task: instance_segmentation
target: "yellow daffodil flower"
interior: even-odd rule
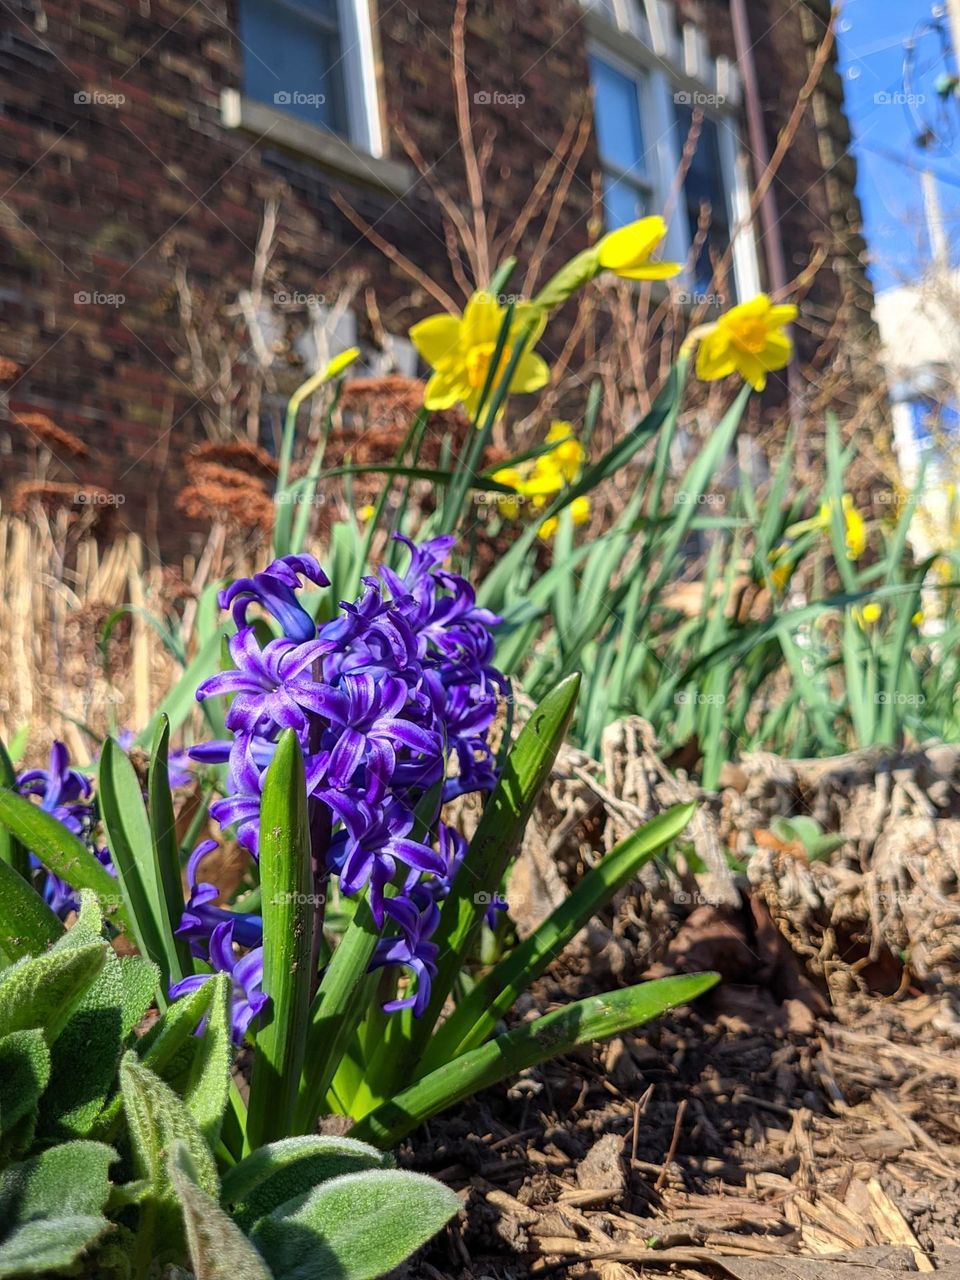
[[[410,329],[410,338],[418,352],[434,371],[427,384],[423,405],[429,410],[446,410],[461,402],[472,419],[476,419],[480,406],[480,400],[497,346],[506,311],[490,293],[478,290],[467,303],[462,316],[436,315],[419,322]],[[542,330],[545,315],[531,304],[524,301],[515,307],[501,361],[493,380],[494,389],[506,368],[516,342],[531,321],[536,321],[510,381],[508,391],[525,393],[539,390],[549,381],[549,370],[544,360],[530,349]]]
[[[788,555],[793,545],[791,541],[784,541],[769,554],[770,578],[779,593],[785,592],[796,567],[795,562],[790,559]]]
[[[882,606],[876,602],[869,602],[861,607],[854,606],[852,612],[857,624],[865,631],[877,624],[882,616]]]
[[[923,610],[919,610],[913,614],[911,619],[912,625],[918,628],[921,627],[925,619],[925,615]]]
[[[357,513],[359,521],[362,523],[366,523],[372,518],[375,513],[375,507],[370,504],[366,504],[359,509]]]
[[[578,478],[585,458],[584,447],[576,438],[572,424],[566,421],[554,420],[544,442],[555,447],[519,467],[504,467],[495,472],[493,478],[515,490],[516,496],[499,495],[497,500],[501,514],[508,519],[518,519],[523,504],[529,504],[534,511],[542,510],[549,500]],[[576,498],[571,505],[575,524],[582,524],[589,518],[590,510],[589,498]],[[542,537],[551,537],[557,526],[557,520],[551,516],[540,531]]]
[[[850,494],[846,493],[842,495],[842,507],[847,555],[850,560],[857,560],[864,553],[867,543],[867,533],[865,521],[856,507]],[[832,502],[822,503],[817,520],[818,526],[825,531],[829,531],[832,523]]]
[[[762,391],[766,384],[768,372],[783,369],[789,364],[793,354],[793,342],[783,329],[797,318],[798,310],[794,305],[774,305],[766,294],[761,294],[750,301],[736,306],[713,323],[698,328],[689,335],[686,345],[699,340],[696,370],[699,378],[705,381],[720,380],[738,371],[757,391]]]
[[[666,237],[668,228],[664,219],[658,215],[640,219],[608,233],[597,244],[597,260],[601,270],[608,270],[624,279],[645,280],[669,279],[677,275],[683,270],[682,264],[672,262],[652,261],[653,254]]]
[[[589,497],[584,495],[573,500],[570,505],[570,509],[574,525],[581,525],[589,521],[591,510]],[[559,523],[559,517],[554,516],[543,522],[538,531],[539,536],[545,540],[551,539],[556,533]]]

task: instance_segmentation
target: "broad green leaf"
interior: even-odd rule
[[[429,1117],[506,1078],[586,1043],[607,1038],[642,1024],[699,996],[719,982],[720,974],[706,973],[665,978],[574,1002],[500,1036],[438,1068],[413,1085],[400,1092],[355,1124],[350,1135],[388,1149]]]
[[[121,973],[122,1011],[121,1033],[124,1039],[137,1027],[158,995],[159,983],[159,971],[156,965],[140,956],[121,956],[118,961]]]
[[[11,862],[0,857],[0,950],[10,958],[18,959],[45,951],[63,933],[63,926],[56,915]]]
[[[6,827],[0,827],[0,863],[4,863],[24,880],[29,880],[30,870],[28,851]],[[17,773],[10,755],[4,743],[0,740],[0,789],[12,791],[17,790]],[[0,913],[0,924],[3,918]]]
[[[64,827],[56,818],[28,800],[10,791],[0,790],[0,823],[17,837],[20,842],[34,853],[47,868],[76,889],[90,889],[96,893],[106,913],[118,927],[128,927],[129,921],[116,882],[106,869],[80,840]]]
[[[187,938],[175,936],[184,908],[184,897],[180,854],[173,803],[169,781],[169,720],[161,715],[154,738],[148,774],[148,810],[153,847],[164,911],[163,924],[163,940],[167,953],[170,980],[175,982],[194,971]]]
[[[314,909],[306,787],[302,755],[294,730],[284,731],[264,780],[261,812],[259,865],[262,894],[263,938],[263,990],[271,1001],[264,1021],[257,1029],[247,1118],[247,1141],[249,1149],[294,1132],[294,1117],[305,1051],[310,1006]]]
[[[27,1117],[33,1115],[50,1077],[50,1053],[42,1031],[38,1027],[9,1033],[0,1039],[0,1135],[5,1146],[11,1135],[11,1131]]]
[[[31,1028],[41,1029],[49,1046],[54,1043],[104,966],[108,949],[104,943],[92,943],[65,951],[55,949],[40,956],[22,960],[0,975],[0,1036]]]
[[[208,1146],[196,1122],[183,1101],[157,1076],[140,1062],[135,1052],[129,1050],[121,1061],[120,1083],[138,1176],[149,1180],[157,1197],[162,1198],[170,1195],[169,1179],[165,1164],[165,1153],[177,1139],[182,1141],[188,1149],[196,1171],[196,1182],[211,1196],[218,1196],[219,1185],[216,1167]]]
[[[680,834],[693,816],[696,806],[692,803],[676,806],[659,815],[619,844],[582,878],[565,901],[522,942],[504,957],[475,987],[434,1034],[417,1074],[421,1076],[482,1043],[517,999],[592,919],[652,856]]]
[[[52,1073],[39,1118],[39,1129],[49,1137],[87,1137],[96,1123],[115,1084],[125,1026],[142,1016],[137,1007],[149,998],[146,988],[155,986],[156,972],[151,965],[149,975],[143,967],[148,963],[139,961],[129,970],[132,980],[129,991],[125,991],[121,962],[113,950],[100,939],[103,924],[97,899],[87,889],[81,893],[81,909],[76,923],[56,943],[51,955],[70,956],[87,947],[99,947],[104,955],[104,964],[77,1004],[52,1050]]]
[[[370,1170],[345,1175],[324,1183],[307,1195],[287,1202],[261,1221],[251,1237],[277,1280],[372,1280],[394,1269],[440,1230],[461,1207],[458,1197],[440,1183],[417,1173],[394,1170]]]
[[[9,1166],[0,1177],[0,1277],[42,1276],[67,1268],[110,1227],[102,1212],[109,1195],[109,1166],[117,1157],[112,1148],[93,1142],[69,1142],[50,1149],[29,1161]]]
[[[581,682],[580,675],[571,675],[555,688],[531,714],[506,760],[497,785],[487,802],[468,851],[443,906],[440,923],[433,940],[439,947],[438,971],[433,983],[430,1007],[412,1030],[412,1049],[418,1057],[426,1043],[464,962],[476,943],[489,901],[499,892],[509,863],[518,853],[529,818],[549,775],[575,708]]]
[[[228,1207],[235,1222],[246,1231],[251,1230],[258,1221],[290,1199],[308,1192],[316,1185],[341,1175],[366,1169],[390,1167],[392,1163],[390,1156],[373,1147],[350,1138],[308,1135],[286,1139],[261,1147],[225,1173],[221,1187],[221,1202]]]
[[[172,974],[179,971],[179,961],[169,919],[153,835],[143,798],[140,780],[131,762],[112,738],[106,740],[101,754],[98,777],[98,792],[100,809],[110,851],[130,914],[134,938],[142,956],[155,962],[161,970],[161,1002],[165,1005]]]
[[[202,986],[213,989],[209,1011],[202,1035],[196,1038],[196,1048],[184,1092],[184,1101],[210,1146],[216,1145],[228,1099],[230,1080],[230,1068],[233,1056],[230,1016],[232,989],[230,974],[218,973]]]
[[[187,1148],[178,1140],[172,1146],[167,1164],[169,1178],[182,1210],[193,1273],[196,1280],[275,1280],[265,1262],[240,1229],[207,1192],[197,1185],[195,1170]]]

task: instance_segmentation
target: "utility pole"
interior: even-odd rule
[[[955,58],[960,57],[960,0],[945,0],[945,7],[946,15],[951,31],[951,37]]]

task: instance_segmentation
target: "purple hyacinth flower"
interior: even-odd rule
[[[369,967],[371,971],[387,967],[399,967],[408,971],[415,980],[415,989],[409,996],[388,1000],[383,1006],[385,1012],[394,1012],[410,1007],[415,1017],[422,1017],[430,1001],[432,980],[437,971],[436,960],[440,949],[429,939],[439,923],[439,909],[431,899],[420,905],[409,899],[397,898],[385,901],[384,908],[390,919],[401,927],[401,936],[381,938],[377,943]]]
[[[329,648],[328,642],[319,639],[300,644],[284,638],[272,640],[262,649],[252,627],[246,627],[230,638],[229,647],[235,668],[215,674],[201,683],[196,694],[198,701],[227,694],[235,695],[226,716],[225,724],[231,731],[251,734],[293,728],[301,734],[306,732],[309,713],[323,713],[317,698],[323,687],[309,675],[313,665]]]
[[[233,948],[233,922],[224,922],[214,928],[210,941],[210,960],[215,972],[229,972],[232,978],[231,1027],[232,1038],[237,1045],[241,1044],[253,1019],[261,1012],[268,1001],[267,995],[261,991],[263,976],[263,947],[258,947],[238,958]],[[201,988],[214,974],[190,975],[170,986],[169,993],[171,999],[175,1000]]]
[[[215,928],[222,923],[233,923],[235,940],[243,947],[254,947],[262,944],[263,930],[262,918],[256,915],[235,912],[213,905],[220,896],[220,890],[217,886],[199,879],[199,865],[206,856],[219,848],[216,840],[204,840],[193,850],[187,865],[187,878],[190,889],[190,895],[181,916],[180,924],[175,931],[176,935],[188,939],[192,954],[203,959],[208,958],[210,938]]]
[[[236,625],[242,630],[246,625],[246,613],[250,604],[256,602],[279,622],[284,633],[291,640],[302,642],[313,638],[316,633],[316,624],[297,599],[295,593],[302,585],[300,579],[305,578],[321,587],[329,586],[329,580],[314,557],[307,555],[292,555],[275,560],[265,569],[252,577],[237,580],[219,594],[220,608],[231,608]]]

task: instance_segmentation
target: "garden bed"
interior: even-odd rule
[[[703,816],[687,860],[651,868],[557,960],[521,1014],[531,1018],[572,997],[671,972],[715,968],[725,977],[718,990],[645,1030],[528,1072],[509,1089],[491,1090],[429,1124],[404,1151],[403,1161],[438,1175],[462,1195],[465,1216],[412,1265],[412,1275],[503,1278],[557,1274],[616,1280],[642,1274],[831,1280],[919,1271],[960,1276],[960,1130],[955,1103],[960,1073],[960,1037],[954,1009],[957,945],[955,752],[941,747],[903,757],[883,752],[829,763],[746,759],[713,797],[663,767],[644,723],[627,721],[608,730],[604,766],[564,749],[515,871],[510,896],[521,932],[532,927],[581,868],[621,836],[620,826],[645,820],[663,804],[697,797]],[[817,813],[826,835],[847,835],[827,856],[813,858],[770,832],[778,817]],[[741,868],[710,860],[710,846],[718,842],[743,852]]]

